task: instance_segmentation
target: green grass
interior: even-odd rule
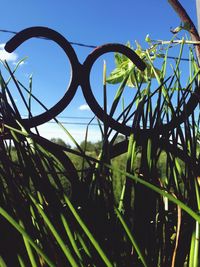
[[[183,114],[186,104],[199,82],[199,73],[194,59],[193,50],[189,49],[189,72],[187,82],[181,75],[181,60],[174,61],[169,75],[167,54],[169,47],[167,47],[165,57],[160,61],[159,70],[155,65],[154,58],[148,51],[143,51],[143,56],[148,64],[148,71],[141,76],[133,65],[121,80],[109,112],[107,100],[106,66],[104,62],[104,110],[126,125],[131,119],[133,132],[128,136],[124,136],[105,125],[99,125],[103,140],[94,145],[88,141],[89,124],[86,130],[85,142],[78,144],[63,125],[56,118],[55,121],[74,142],[74,147],[65,146],[61,141],[58,145],[32,132],[24,125],[9,88],[14,78],[27,108],[27,114],[31,115],[32,100],[38,101],[33,94],[32,77],[28,89],[15,78],[16,68],[12,71],[8,65],[4,65],[11,77],[5,82],[1,75],[1,117],[2,121],[0,147],[0,227],[0,266],[7,266],[107,266],[112,267],[143,266],[199,266],[199,226],[200,220],[199,211],[200,207],[199,184],[199,136],[199,125],[200,119],[199,106],[174,129],[142,136],[135,129],[152,129],[170,121],[178,114]],[[131,76],[134,83],[134,97],[126,105],[123,97],[127,84],[131,85]],[[179,60],[183,52],[184,46],[182,43],[179,53]],[[151,74],[150,80],[145,76]],[[153,50],[156,55],[159,51]]]

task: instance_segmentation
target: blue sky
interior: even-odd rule
[[[135,40],[144,45],[145,36],[148,34],[154,39],[158,39],[169,40],[172,36],[169,29],[179,26],[180,20],[166,0],[134,1],[129,0],[119,1],[108,0],[96,1],[84,0],[86,1],[61,1],[43,0],[15,1],[11,0],[2,2],[1,23],[0,29],[15,31],[17,32],[23,29],[33,26],[45,26],[54,29],[63,35],[68,41],[96,45],[101,45],[107,43],[120,43],[125,44],[128,40],[133,44]],[[61,50],[53,43],[45,40],[31,39],[18,48],[13,55],[6,56],[12,69],[17,61],[27,56],[25,63],[21,65],[16,74],[17,78],[27,86],[29,82],[29,76],[33,74],[33,93],[42,100],[47,107],[54,105],[63,95],[70,79],[69,68],[69,63]],[[79,88],[77,93],[73,100],[61,115],[65,117],[92,117],[93,113],[87,109],[86,103]],[[41,133],[48,138],[55,137],[62,137],[67,142],[71,142],[64,133],[57,129],[56,125],[47,123],[41,127]],[[77,125],[67,124],[66,127],[75,138],[79,142],[84,139],[85,130],[85,126],[81,125]],[[183,0],[181,2],[196,23],[196,11],[195,0]],[[75,46],[73,46],[80,62],[84,61],[92,49]],[[90,139],[94,141],[101,138],[98,127],[89,127]],[[94,86],[100,86],[102,78],[102,70],[95,70],[93,73]],[[13,35],[0,32],[0,44],[6,43]],[[25,114],[17,93],[14,98],[21,111],[22,115]],[[70,122],[81,122],[88,123],[87,119],[82,120],[72,119],[60,119]],[[38,114],[43,110],[33,105],[33,113]],[[101,88],[94,92],[98,100]]]

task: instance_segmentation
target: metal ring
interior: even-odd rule
[[[181,114],[177,116],[176,115],[172,118],[170,122],[166,123],[167,124],[160,123],[158,127],[147,129],[133,128],[124,124],[119,123],[119,122],[112,118],[109,114],[105,114],[105,112],[96,100],[91,88],[90,81],[90,75],[92,67],[96,60],[102,55],[109,52],[119,52],[125,55],[141,70],[145,70],[145,64],[137,55],[134,51],[127,47],[119,44],[106,44],[96,49],[88,56],[83,65],[84,69],[84,79],[82,79],[82,88],[84,96],[87,102],[91,109],[94,113],[102,122],[106,122],[108,126],[121,133],[125,135],[129,135],[132,133],[136,133],[144,137],[149,137],[155,134],[165,134],[176,128],[179,125],[184,122],[185,119],[189,117],[198,104],[199,100],[197,96],[200,95],[200,88],[198,84],[195,90],[186,104]]]
[[[44,27],[32,27],[21,31],[14,36],[14,37],[7,42],[5,46],[5,50],[10,53],[12,52],[24,42],[29,39],[33,37],[42,37],[47,38],[57,43],[64,51],[69,60],[71,67],[71,79],[68,87],[63,97],[52,107],[43,113],[39,115],[33,117],[29,119],[24,119],[23,121],[27,127],[34,127],[42,124],[52,119],[65,109],[75,95],[77,88],[79,84],[79,77],[78,75],[80,67],[81,66],[79,62],[76,54],[69,42],[59,33],[51,29]]]
[[[110,115],[106,114],[99,104],[96,100],[91,88],[90,81],[90,75],[92,67],[95,61],[102,55],[109,52],[119,52],[123,54],[129,58],[139,69],[143,71],[146,67],[146,65],[134,51],[126,46],[119,44],[106,44],[96,49],[88,56],[83,65],[84,71],[84,80],[82,80],[82,88],[84,96],[87,102],[91,109],[94,113],[101,121],[105,122],[106,119],[107,126],[111,127],[122,134],[129,135],[133,130],[132,128],[126,125],[124,125],[113,119]],[[145,132],[145,134],[150,134],[151,130],[147,129],[146,130],[138,129],[134,129],[140,134]]]

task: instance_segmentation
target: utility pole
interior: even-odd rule
[[[200,34],[200,0],[196,0],[196,6],[197,20],[198,26],[197,24],[198,30],[199,36]]]

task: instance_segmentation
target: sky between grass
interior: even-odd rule
[[[125,44],[129,40],[133,45],[136,39],[143,47],[145,36],[149,33],[152,39],[170,40],[172,36],[169,28],[174,28],[180,25],[180,20],[166,0],[134,1],[130,0],[118,1],[110,0],[92,1],[88,0],[82,1],[70,1],[60,0],[56,1],[48,0],[31,0],[27,1],[23,0],[17,1],[12,0],[8,1],[3,1],[1,5],[1,24],[0,29],[5,30],[17,31],[33,26],[43,26],[51,28],[59,32],[69,41],[98,46],[107,43],[118,43]],[[52,42],[39,39],[31,39],[18,48],[15,52],[9,55],[3,52],[4,44],[13,36],[12,34],[0,32],[0,58],[8,61],[12,69],[20,59],[27,57],[16,73],[17,78],[28,86],[30,74],[33,76],[33,92],[47,107],[51,107],[61,98],[65,91],[70,80],[69,63],[60,48]],[[74,98],[67,108],[62,112],[60,120],[69,123],[65,125],[75,139],[79,142],[84,139],[85,131],[86,126],[79,123],[86,124],[94,115],[88,106],[82,95],[81,89],[79,88]],[[66,135],[56,127],[55,123],[48,123],[40,127],[41,132],[46,138],[57,137],[63,138],[66,142],[71,143]],[[92,84],[95,88],[95,95],[98,100],[102,92],[102,71],[98,64],[92,73]],[[196,0],[184,0],[180,1],[196,24]],[[80,62],[83,63],[87,56],[94,49],[75,46],[73,46]],[[100,140],[101,136],[97,126],[91,126],[89,132],[89,139],[92,141]],[[19,96],[13,92],[16,103],[19,107],[22,115],[25,115],[25,111],[19,99]],[[39,114],[43,111],[38,107],[33,105],[33,114]],[[113,55],[107,59],[112,61]]]

